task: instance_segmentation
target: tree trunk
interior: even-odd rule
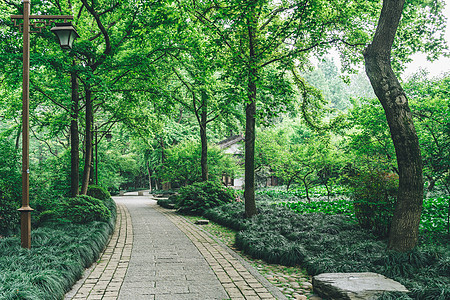
[[[305,188],[306,196],[306,197],[308,201],[308,203],[311,203],[311,199],[309,195],[309,186],[307,182],[306,175],[302,180],[303,183]]]
[[[71,74],[72,94],[71,98],[72,102],[71,120],[70,129],[71,158],[71,185],[70,196],[73,197],[77,196],[79,192],[79,146],[78,123],[78,118],[79,96],[78,92],[79,86],[77,80],[77,76],[74,70]]]
[[[207,123],[207,96],[206,91],[202,90],[201,95],[202,106],[201,107],[200,133],[201,141],[201,163],[202,181],[207,181],[208,179],[208,169],[207,160],[208,156],[207,152],[208,148],[207,141],[206,127]]]
[[[89,87],[86,90],[86,117],[85,140],[85,160],[84,165],[82,185],[81,192],[82,195],[86,195],[89,183],[91,170],[92,155],[93,151],[92,134],[92,123],[93,111],[91,95],[91,91]]]
[[[255,14],[253,9],[249,12],[248,27],[249,49],[248,92],[248,103],[246,107],[246,120],[245,143],[245,182],[244,186],[245,212],[246,217],[249,218],[257,214],[255,198],[255,164],[254,160],[255,150],[255,129],[256,101],[257,89],[256,85],[257,77],[256,54],[255,52],[256,32],[256,27]]]
[[[149,162],[147,161],[146,160],[146,164],[148,176],[148,181],[150,193],[152,192],[152,188],[151,175],[151,171],[149,166]]]
[[[416,246],[418,239],[418,232],[423,200],[423,184],[421,155],[417,136],[406,96],[390,64],[392,46],[403,8],[404,0],[384,0],[378,25],[372,43],[366,49],[364,53],[366,71],[375,92],[384,109],[396,153],[399,172],[399,188],[397,198],[397,204],[395,209],[390,231],[388,248],[402,252],[411,250]]]

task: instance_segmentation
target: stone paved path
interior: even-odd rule
[[[195,225],[170,210],[162,209],[148,196],[126,196],[114,198],[118,206],[116,229],[107,248],[97,264],[87,270],[84,278],[66,295],[66,299],[118,299],[123,300],[156,299],[191,300],[224,299],[286,299],[281,293],[261,276],[257,271],[231,250]]]

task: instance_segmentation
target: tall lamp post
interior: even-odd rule
[[[12,15],[11,17],[14,21],[14,26],[19,27],[23,33],[23,90],[22,94],[23,98],[22,119],[23,132],[22,135],[22,206],[19,210],[21,213],[21,247],[31,249],[31,211],[34,211],[29,205],[29,113],[29,90],[30,68],[30,33],[35,32],[41,32],[42,28],[50,25],[57,20],[64,20],[65,23],[58,24],[50,30],[55,33],[59,40],[61,48],[66,49],[70,49],[74,40],[79,36],[74,27],[66,20],[72,20],[74,16],[58,15],[30,15],[30,0],[23,0],[23,15]],[[16,21],[23,18],[23,23],[19,25]],[[31,24],[30,20],[37,20]],[[31,25],[34,30],[30,30]]]

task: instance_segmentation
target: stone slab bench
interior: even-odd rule
[[[384,292],[409,292],[403,285],[380,274],[369,272],[363,273],[325,273],[314,276],[312,280],[314,292],[325,299],[354,300],[369,300],[376,299]]]

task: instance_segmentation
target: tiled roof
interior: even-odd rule
[[[226,148],[227,148],[245,139],[242,135],[238,134],[240,135],[235,135],[228,138],[219,142],[218,143],[219,147],[223,149]]]

